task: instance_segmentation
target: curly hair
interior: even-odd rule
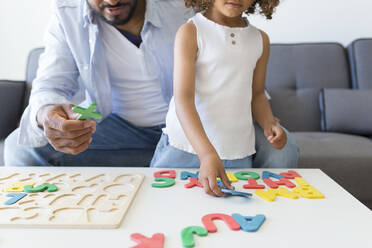
[[[276,7],[280,4],[280,0],[255,0],[252,4],[245,12],[247,14],[251,14],[258,13],[264,15],[267,19],[271,19]],[[203,11],[207,9],[212,5],[213,5],[214,0],[185,0],[185,3],[186,7],[191,7],[197,12]]]

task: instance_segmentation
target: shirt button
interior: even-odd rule
[[[230,34],[231,37],[235,37],[235,34],[233,33]]]
[[[88,70],[89,68],[86,64],[83,68],[84,70]]]

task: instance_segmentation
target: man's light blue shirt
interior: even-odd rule
[[[95,103],[105,119],[112,111],[111,87],[109,79],[109,74],[99,29],[96,20],[100,17],[91,10],[85,0],[56,0],[53,9],[52,19],[44,39],[45,52],[40,57],[37,75],[34,81],[29,105],[22,116],[18,140],[20,144],[35,147],[47,145],[47,140],[42,130],[36,122],[36,114],[41,107],[50,104],[74,104]],[[177,29],[195,13],[190,9],[185,8],[183,0],[147,0],[144,25],[141,34],[146,62],[156,71],[164,99],[168,104],[172,96],[173,86],[173,51],[174,39]]]

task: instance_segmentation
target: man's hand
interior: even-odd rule
[[[199,176],[199,180],[203,187],[206,193],[212,196],[224,196],[224,194],[221,190],[217,182],[217,177],[219,177],[223,183],[228,189],[232,189],[230,182],[227,176],[223,165],[221,160],[217,154],[202,158],[201,161]]]
[[[37,121],[39,125],[43,127],[45,136],[53,147],[56,150],[64,153],[76,155],[86,150],[91,142],[92,140],[92,135],[96,130],[96,124],[94,121],[84,120],[76,120],[78,115],[71,110],[74,105],[68,104],[63,105],[48,105],[41,108],[37,114]]]
[[[265,135],[267,139],[273,147],[280,150],[281,149],[285,146],[287,141],[287,137],[285,131],[278,125],[272,125],[271,127],[264,130],[264,135]]]

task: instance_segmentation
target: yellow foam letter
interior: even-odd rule
[[[300,186],[310,186],[309,183],[302,178],[300,177],[295,177],[294,179],[296,183]]]
[[[238,182],[238,180],[233,173],[229,172],[227,174],[228,179],[232,182]]]
[[[34,185],[34,183],[25,183],[17,182],[19,183],[14,183],[12,187],[3,189],[3,192],[24,192],[24,186],[27,185]]]
[[[315,188],[311,186],[299,186],[295,188],[294,187],[293,192],[300,194],[302,197],[312,199],[324,198],[324,195],[319,191]]]
[[[287,188],[279,187],[279,188],[274,191],[276,191],[276,195],[279,196],[280,196],[292,199],[296,199],[298,198],[297,194],[296,194],[288,189]],[[275,190],[273,189],[268,189],[271,190]]]
[[[255,194],[267,201],[275,201],[276,197],[276,191],[274,190],[275,191],[270,191],[270,189],[267,191],[262,190],[258,189],[254,191]]]
[[[231,182],[238,182],[238,180],[233,173],[229,172],[226,173],[226,174],[228,178]],[[219,176],[218,178],[217,176],[217,180],[220,180]]]

